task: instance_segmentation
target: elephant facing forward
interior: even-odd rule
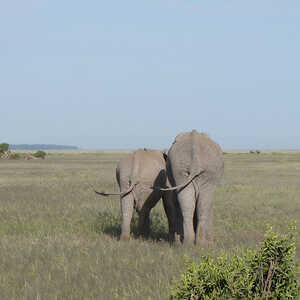
[[[220,147],[205,134],[194,131],[179,134],[176,138],[168,152],[167,163],[167,171],[170,182],[173,187],[164,189],[157,188],[158,191],[174,192],[173,202],[176,203],[176,231],[179,236],[181,241],[185,244],[198,244],[202,247],[207,247],[212,240],[212,221],[213,217],[212,208],[212,204],[217,184],[220,182],[224,171],[223,153]]]
[[[103,196],[114,195],[120,195],[121,213],[122,217],[121,234],[120,240],[128,240],[130,237],[130,226],[134,208],[137,212],[139,216],[138,225],[139,234],[148,237],[150,232],[150,211],[162,197],[163,205],[168,219],[170,240],[174,240],[175,226],[175,204],[168,191],[164,192],[152,189],[153,186],[157,186],[166,187],[167,180],[166,169],[166,164],[163,152],[158,150],[144,149],[140,149],[120,159],[116,169],[116,176],[120,189],[120,193],[95,192]]]

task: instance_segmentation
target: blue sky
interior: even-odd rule
[[[76,145],[85,148],[136,148],[140,147],[163,148],[168,147],[178,133],[195,129],[206,132],[225,149],[236,148],[300,149],[300,2],[295,0],[208,1],[155,1],[104,1],[13,0],[0,2],[0,84],[1,140],[11,143],[48,143]]]

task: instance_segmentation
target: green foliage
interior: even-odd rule
[[[21,157],[19,153],[12,153],[9,158],[10,159],[17,160],[21,158]]]
[[[4,152],[8,151],[9,147],[9,144],[5,143],[1,143],[0,146],[0,154],[4,153]]]
[[[232,299],[297,299],[300,295],[300,284],[296,277],[296,273],[294,259],[296,250],[295,243],[295,227],[293,227],[288,234],[282,235],[275,233],[269,227],[259,250],[251,250],[249,249],[240,256],[234,255],[231,259],[224,253],[215,260],[209,255],[202,256],[200,264],[189,263],[188,268],[177,285],[172,291],[170,299],[193,299],[202,300],[217,299],[223,300]]]
[[[35,157],[44,159],[46,155],[46,152],[41,150],[37,151],[32,155]]]

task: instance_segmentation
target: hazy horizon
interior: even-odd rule
[[[15,0],[2,2],[0,6],[0,83],[1,141],[13,144],[52,144],[73,145],[85,149],[111,149],[168,148],[177,134],[194,129],[207,133],[225,149],[300,149],[300,2],[295,0],[284,2],[277,0],[242,2],[237,0],[200,2],[196,1],[123,1],[118,3],[106,1],[91,1],[84,3],[80,1],[34,0],[26,1]]]
[[[10,145],[18,146],[23,145],[41,145],[58,146],[73,147],[77,147],[77,149],[70,149],[71,150],[113,150],[111,151],[117,150],[115,151],[122,150],[126,151],[128,150],[132,151],[139,148],[144,148],[163,149],[167,148],[171,146],[173,141],[168,145],[170,146],[162,147],[152,147],[148,142],[148,147],[142,145],[142,144],[137,147],[115,147],[111,148],[107,147],[88,147],[84,146],[84,145],[80,146],[76,144],[51,144],[47,143],[43,144],[35,143],[30,144],[24,143],[20,144],[12,143]],[[214,139],[217,143],[218,142],[224,151],[229,150],[237,151],[239,150],[241,151],[246,150],[244,151],[253,150],[267,150],[265,151],[274,150],[284,150],[291,151],[295,150],[296,151],[300,150],[300,146],[299,148],[287,147],[282,147],[274,148],[265,146],[261,147],[255,147],[256,146],[250,147],[247,146],[243,147],[223,147],[219,142]],[[259,144],[255,144],[257,145],[259,146]],[[49,150],[53,150],[55,149],[51,149]]]

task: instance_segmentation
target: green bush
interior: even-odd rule
[[[239,256],[235,255],[230,259],[226,254],[222,254],[215,260],[209,255],[203,256],[200,264],[189,263],[186,271],[171,293],[170,299],[191,299],[204,300],[217,299],[221,300],[236,299],[300,299],[300,284],[296,277],[295,263],[294,260],[296,250],[295,243],[295,228],[291,228],[290,232],[286,235],[282,235],[272,232],[271,227],[267,232],[259,250],[253,250],[249,249]]]
[[[9,144],[5,143],[1,143],[0,146],[0,152],[1,154],[7,151],[8,151],[9,147]]]
[[[44,159],[46,155],[46,152],[45,152],[41,150],[37,151],[32,155],[35,157]]]

